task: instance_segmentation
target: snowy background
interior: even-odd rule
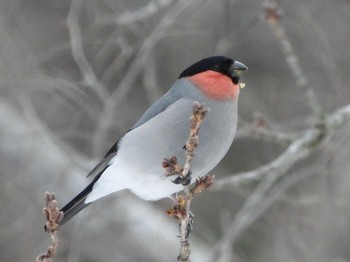
[[[216,175],[216,185],[196,197],[191,204],[196,219],[191,237],[191,261],[285,261],[350,262],[350,107],[350,47],[350,2],[345,0],[327,1],[280,1],[276,21],[272,17],[276,10],[266,9],[261,1],[157,0],[94,0],[84,1],[2,0],[0,6],[0,261],[34,261],[49,245],[49,235],[43,231],[44,219],[42,212],[45,191],[54,191],[61,207],[90,182],[84,177],[117,139],[135,123],[145,109],[169,88],[184,68],[205,56],[226,55],[246,64],[250,70],[242,77],[247,86],[241,92],[239,104],[239,131],[228,155],[212,173]],[[60,245],[54,261],[175,261],[179,247],[177,223],[164,213],[171,205],[170,199],[154,203],[142,201],[126,191],[91,205],[59,230]]]

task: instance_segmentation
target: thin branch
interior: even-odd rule
[[[244,125],[244,126],[238,129],[235,136],[235,139],[253,138],[268,141],[272,141],[279,144],[284,145],[288,145],[296,138],[296,134],[292,133],[286,133],[271,129],[264,128],[260,127],[255,127],[252,125]]]
[[[274,184],[266,183],[268,184],[261,183],[251,196],[246,201],[240,211],[236,214],[234,219],[229,226],[225,228],[225,232],[224,237],[220,239],[214,247],[209,261],[228,261],[223,259],[231,252],[232,243],[237,240],[240,234],[256,221],[271,205],[275,201],[279,198],[280,195],[284,193],[287,188],[315,174],[311,172],[305,174],[303,171],[298,173],[292,174],[283,177],[283,179],[279,180]]]
[[[63,212],[58,210],[57,206],[57,202],[55,199],[55,194],[53,193],[46,192],[45,195],[45,207],[43,208],[43,212],[46,219],[45,227],[45,231],[49,232],[51,240],[51,244],[48,248],[47,252],[38,256],[36,259],[37,262],[52,262],[57,250],[59,243],[57,232],[59,227],[58,223],[62,220],[63,216]]]
[[[101,82],[106,83],[110,82],[115,76],[115,71],[119,71],[123,68],[135,51],[125,35],[125,33],[121,30],[116,29],[107,40],[104,46],[107,48],[102,48],[97,55],[97,57],[101,57],[102,53],[106,53],[106,55],[110,56],[110,50],[109,48],[112,43],[118,47],[120,51],[109,65],[104,71],[101,77]]]
[[[309,86],[309,81],[306,75],[304,75],[299,59],[280,21],[283,15],[283,12],[276,2],[272,0],[264,2],[264,6],[265,12],[264,19],[268,24],[275,38],[279,44],[282,51],[286,59],[287,64],[296,82],[296,86],[301,90],[305,92],[308,104],[312,112],[319,116],[322,114],[322,108],[320,103],[313,89]]]
[[[275,160],[269,164],[251,172],[245,173],[244,176],[240,175],[231,177],[231,181],[223,180],[219,181],[219,188],[224,189],[224,183],[230,182],[232,186],[232,178],[237,178],[240,184],[244,183],[244,179],[249,178],[249,182],[259,179],[263,179],[254,192],[248,199],[243,206],[240,211],[236,214],[235,218],[231,224],[226,230],[224,235],[214,248],[212,261],[220,261],[219,259],[227,250],[235,239],[258,217],[259,211],[262,207],[261,202],[262,198],[267,203],[265,200],[267,195],[270,191],[276,181],[283,177],[287,172],[296,162],[309,156],[312,150],[310,146],[318,140],[321,132],[317,130],[310,130],[299,139],[289,146],[285,152]],[[217,186],[215,183],[215,187],[217,190]],[[265,206],[262,210],[266,210]]]
[[[193,115],[190,120],[190,133],[185,145],[186,155],[186,160],[183,169],[182,173],[182,177],[186,177],[190,175],[190,165],[192,160],[194,156],[194,149],[197,148],[199,143],[198,138],[198,134],[200,126],[202,122],[208,113],[210,111],[203,106],[205,105],[200,105],[197,101],[193,105]],[[184,190],[186,198],[186,210],[185,217],[181,218],[180,223],[180,242],[181,244],[180,253],[177,259],[179,261],[189,261],[189,257],[191,252],[190,248],[190,244],[188,240],[189,232],[189,227],[192,223],[190,220],[191,213],[190,209],[190,205],[194,195],[190,188],[190,183],[186,184],[188,185],[184,185]],[[198,179],[196,184],[198,184]]]
[[[84,54],[82,39],[81,30],[78,19],[79,19],[80,13],[82,6],[85,1],[83,0],[73,0],[70,9],[68,16],[66,21],[69,32],[72,52],[73,57],[82,74],[87,85],[94,93],[98,95],[100,101],[104,101],[109,95],[106,90],[98,80],[89,63],[87,59]]]
[[[272,141],[279,144],[284,145],[288,145],[292,142],[297,138],[295,133],[288,133],[277,131],[266,118],[265,116],[258,112],[254,113],[254,119],[252,123],[245,123],[242,127],[238,129],[235,135],[235,139],[250,138],[262,139],[268,141]]]
[[[178,176],[173,182],[177,184],[183,184],[184,188],[184,195],[179,195],[177,198],[173,208],[167,211],[168,215],[179,219],[180,229],[179,227],[180,237],[180,253],[176,261],[189,261],[189,257],[191,252],[190,248],[190,244],[188,239],[192,225],[192,214],[190,210],[190,205],[194,195],[211,186],[213,182],[213,177],[206,176],[202,178],[197,178],[195,185],[192,189],[190,188],[191,182],[191,177],[190,168],[191,162],[194,156],[194,150],[199,146],[198,135],[199,129],[202,122],[210,110],[201,105],[197,101],[193,105],[193,114],[190,119],[190,131],[189,136],[184,147],[186,155],[186,159],[183,167],[177,164],[177,159],[175,155],[169,159],[163,159],[162,165],[166,172],[166,176],[178,175]]]
[[[97,22],[102,23],[108,23],[108,24],[112,23],[118,25],[116,26],[128,25],[137,22],[141,22],[155,15],[163,9],[165,8],[174,2],[174,0],[154,0],[149,2],[144,6],[134,11],[128,11],[116,17],[112,18],[103,18],[99,21]]]
[[[350,105],[346,105],[348,106],[345,106],[336,110],[333,114],[326,118],[325,121],[326,126],[330,131],[334,131],[335,130],[341,126],[346,122],[350,120]]]
[[[229,177],[218,180],[212,188],[213,190],[231,189],[233,187],[260,181],[267,176],[279,176],[284,174],[299,161],[306,158],[334,133],[336,129],[350,119],[350,105],[348,105],[339,109],[329,116],[324,119],[324,122],[306,130],[299,138],[294,140],[280,156],[270,163],[252,171],[240,173]]]
[[[268,176],[272,176],[276,174],[280,175],[286,172],[296,163],[301,160],[306,158],[310,153],[314,149],[310,146],[317,142],[321,135],[321,131],[317,129],[310,129],[305,132],[300,138],[296,140],[277,158],[273,161],[268,164],[261,167],[255,170],[234,175],[227,178],[221,179],[215,183],[213,189],[218,190],[228,189],[238,185],[242,185],[254,182],[260,181]]]
[[[49,150],[61,158],[66,163],[73,163],[80,168],[84,167],[89,160],[83,155],[78,153],[77,151],[67,144],[62,142],[61,140],[55,137],[44,122],[40,119],[35,110],[30,100],[24,97],[20,97],[19,100],[21,105],[23,109],[24,115],[26,119],[31,125],[35,131],[39,134],[42,139],[48,142],[50,146]]]
[[[292,143],[283,154],[271,163],[251,172],[243,173],[231,177],[227,179],[223,179],[217,182],[213,188],[217,190],[252,182],[262,180],[254,192],[247,200],[240,211],[236,215],[230,226],[226,230],[224,235],[216,245],[213,250],[212,256],[210,261],[220,261],[220,259],[230,248],[232,244],[244,230],[250,226],[270,205],[276,197],[291,185],[309,176],[311,172],[302,176],[299,175],[291,177],[287,176],[287,171],[299,161],[306,158],[329,138],[341,125],[350,120],[350,105],[339,109],[331,115],[325,119],[323,125],[318,125],[305,131],[303,135]]]

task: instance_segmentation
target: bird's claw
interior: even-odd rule
[[[189,216],[186,232],[187,232],[186,234],[186,238],[188,238],[190,233],[192,232],[194,227],[193,228],[194,222],[194,215],[190,210],[189,212]]]
[[[190,184],[191,182],[191,172],[190,170],[186,176],[179,175],[179,176],[175,179],[171,181],[175,184],[183,184],[181,185],[186,186]]]

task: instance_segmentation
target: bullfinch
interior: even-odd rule
[[[127,189],[142,199],[153,201],[170,196],[183,189],[183,186],[172,182],[170,177],[164,176],[164,170],[162,166],[162,160],[166,157],[176,156],[180,165],[184,163],[185,159],[183,146],[189,136],[189,119],[192,114],[192,105],[197,101],[210,110],[206,118],[201,125],[199,135],[199,144],[191,164],[192,183],[197,178],[208,174],[222,159],[230,148],[235,135],[237,123],[237,104],[240,88],[240,74],[248,69],[245,65],[232,59],[222,56],[212,56],[201,60],[190,66],[182,72],[170,90],[149,107],[131,129],[113,145],[102,160],[88,175],[94,178],[92,182],[65,206],[60,210],[64,212],[64,216],[60,223],[62,225],[89,204],[103,197],[121,190]]]

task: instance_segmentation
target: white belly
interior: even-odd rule
[[[155,200],[169,196],[181,190],[184,188],[169,181],[174,179],[174,177],[164,178],[164,170],[161,164],[164,158],[176,156],[180,164],[184,164],[185,154],[183,147],[189,135],[189,119],[192,113],[192,106],[194,101],[189,99],[180,99],[166,110],[153,118],[144,124],[132,130],[125,135],[120,142],[118,153],[112,161],[113,162],[102,175],[87,198],[86,203],[90,202],[109,194],[124,189],[128,189],[141,198],[148,200]],[[211,103],[206,100],[206,106],[212,109],[201,125],[199,133],[199,146],[195,151],[195,155],[191,164],[192,178],[193,183],[198,176],[204,176],[209,172],[217,165],[227,152],[233,140],[236,128],[237,116],[237,103],[233,101],[227,102],[223,102],[218,106],[216,102],[211,108]]]

